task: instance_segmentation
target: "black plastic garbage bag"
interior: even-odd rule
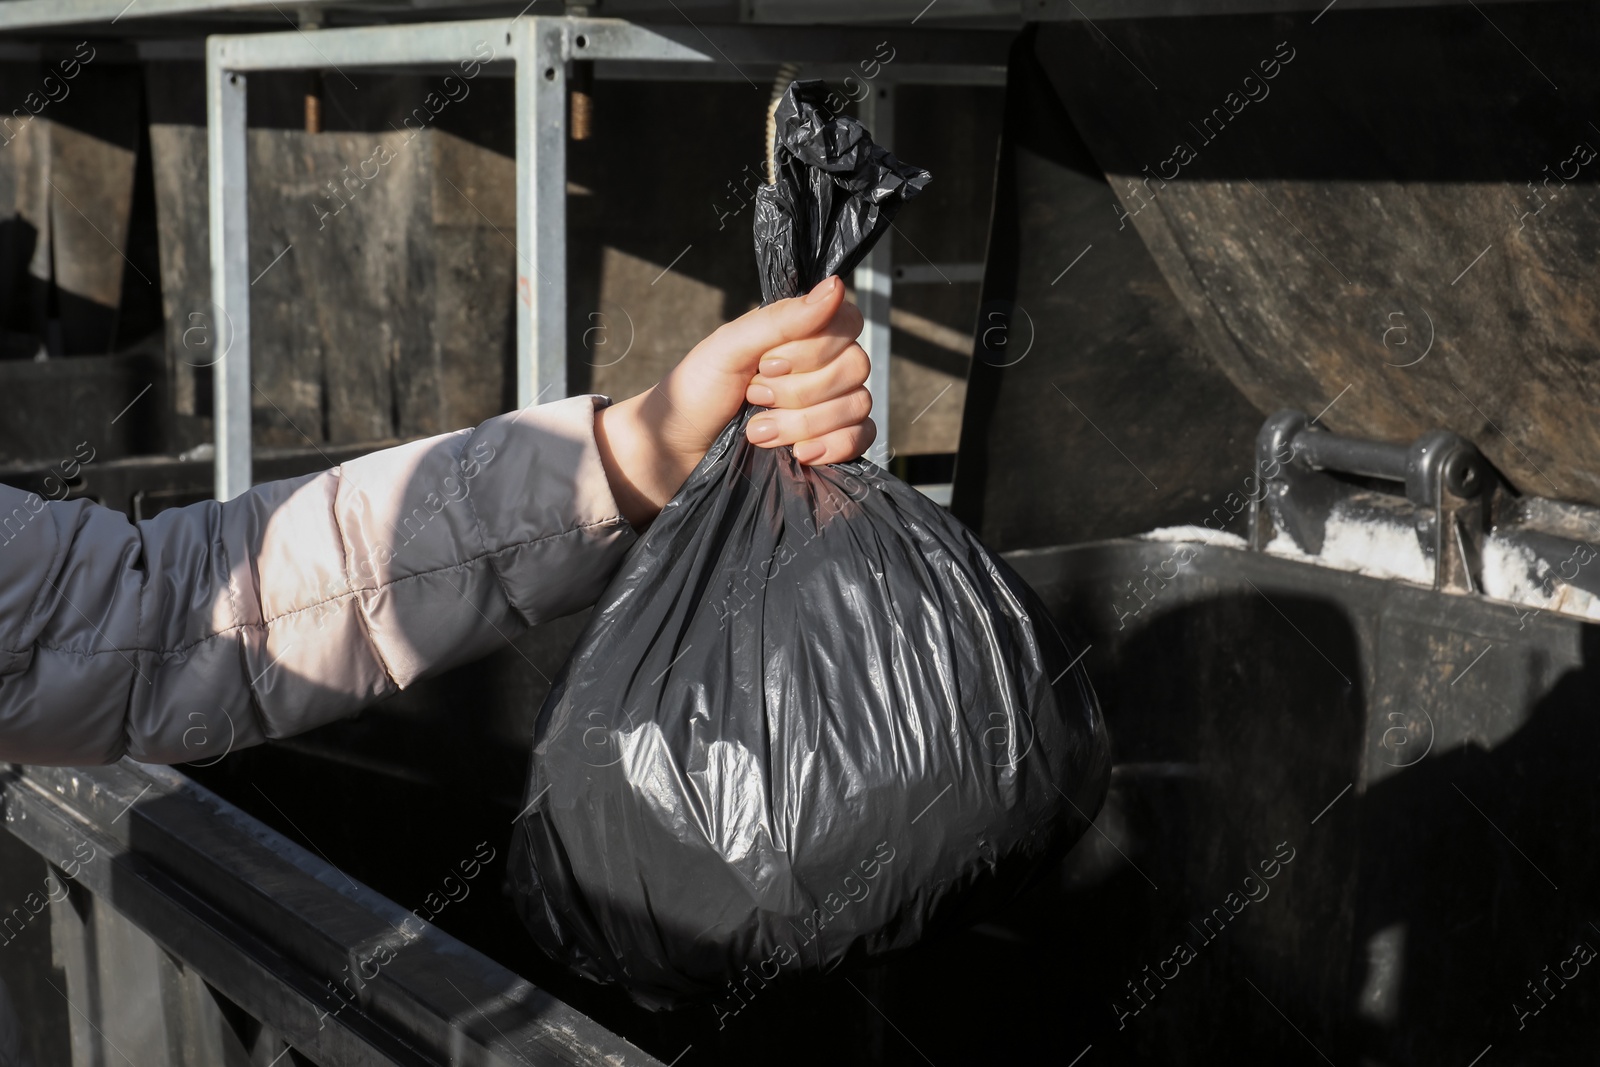
[[[527,795],[509,863],[523,921],[546,951],[587,976],[619,983],[650,1008],[721,996],[731,1010],[782,976],[883,957],[1006,899],[1080,837],[1104,798],[1110,767],[1104,724],[1082,665],[1030,589],[963,526],[911,487],[864,460],[822,468],[801,467],[787,449],[754,448],[742,432],[752,408],[724,429],[699,466],[638,542],[602,598],[539,716]],[[778,181],[758,199],[757,243],[768,299],[792,295],[859,260],[900,202],[928,179],[873,145],[857,121],[823,113],[816,82],[795,84],[778,108]]]

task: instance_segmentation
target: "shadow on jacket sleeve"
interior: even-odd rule
[[[126,754],[142,762],[173,763],[212,758],[224,751],[302,732],[349,715],[418,679],[484,655],[534,624],[577,611],[595,601],[635,537],[611,494],[593,439],[593,413],[605,398],[576,397],[490,419],[476,428],[380,451],[319,474],[261,485],[229,503],[207,501],[132,524],[119,512],[84,501],[52,502],[0,485],[0,761],[75,765],[110,762]]]

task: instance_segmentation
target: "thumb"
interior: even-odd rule
[[[713,337],[715,344],[715,363],[722,372],[748,379],[756,373],[761,358],[769,351],[787,342],[817,335],[832,319],[844,300],[845,286],[837,276],[828,276],[804,296],[784,299],[756,309],[725,325]]]

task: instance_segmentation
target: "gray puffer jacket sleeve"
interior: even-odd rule
[[[320,474],[262,485],[229,503],[205,502],[132,524],[121,513],[83,501],[53,502],[0,486],[0,761],[78,765],[113,761],[124,755],[155,763],[195,761],[337,720],[429,673],[479,657],[536,623],[576,611],[594,602],[635,536],[614,500],[595,445],[592,418],[603,397],[578,397],[494,418],[476,428],[377,452]]]

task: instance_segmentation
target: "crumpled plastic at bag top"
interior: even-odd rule
[[[510,872],[522,920],[543,949],[583,975],[622,985],[637,1002],[656,1009],[709,999],[729,1013],[785,976],[877,960],[982,915],[1057,861],[1083,832],[1104,798],[1110,771],[1106,729],[1080,658],[1025,582],[938,505],[868,461],[806,468],[786,448],[758,449],[744,435],[752,407],[723,429],[697,469],[637,542],[597,606],[538,718],[526,799],[511,848]],[[858,122],[820,111],[810,84],[796,84],[779,107],[779,182],[756,222],[761,260],[775,296],[800,291],[860,258],[901,201],[928,179],[872,144]],[[783,234],[806,251],[785,255]]]
[[[828,94],[824,82],[812,80],[792,82],[775,111],[775,182],[756,190],[754,216],[755,245],[764,303],[801,294],[829,275],[844,276],[860,263],[892,221],[900,206],[922,190],[932,176],[925,170],[903,164],[874,142],[856,119],[828,112],[823,103]]]

